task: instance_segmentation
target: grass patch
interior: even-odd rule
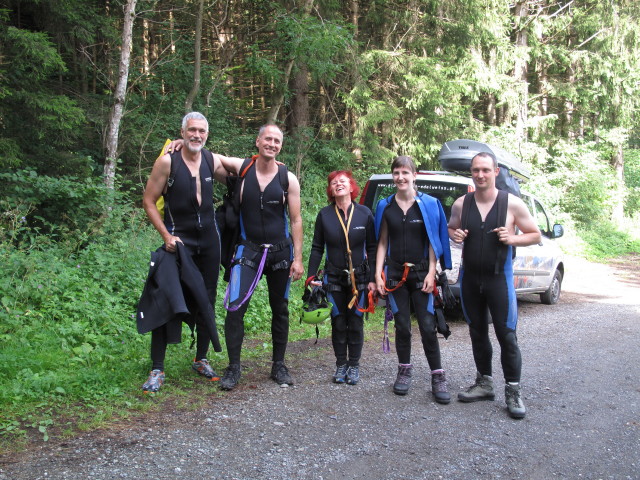
[[[579,230],[578,234],[583,242],[583,254],[587,259],[595,261],[602,261],[621,256],[640,253],[640,232],[637,227],[627,226],[628,227],[617,228],[610,223],[606,222],[591,226],[588,230]]]

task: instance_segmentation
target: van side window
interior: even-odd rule
[[[542,233],[548,234],[550,230],[548,218],[542,206],[538,201],[534,199],[535,213],[534,217],[536,220],[538,227]]]

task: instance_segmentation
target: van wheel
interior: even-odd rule
[[[548,290],[540,294],[540,298],[542,303],[548,305],[553,305],[557,303],[560,297],[561,292],[562,274],[559,270],[556,270],[554,274],[553,278]]]

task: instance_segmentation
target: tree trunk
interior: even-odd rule
[[[105,139],[106,159],[104,169],[104,176],[106,187],[113,189],[117,155],[118,157],[118,139],[120,124],[123,116],[127,85],[132,43],[132,33],[135,16],[135,8],[137,0],[128,0],[125,7],[121,52],[119,67],[118,81],[114,97],[114,104],[112,108],[109,121],[107,134]]]
[[[272,102],[271,107],[267,116],[266,124],[273,124],[276,120],[285,97],[286,87],[288,84],[294,64],[294,60],[292,58],[287,64],[284,70],[284,78],[280,85],[275,88],[272,97]]]
[[[194,74],[193,85],[185,101],[185,114],[192,110],[193,103],[199,91],[201,79],[200,77],[201,69],[201,56],[202,34],[203,15],[204,7],[204,0],[199,0],[198,7],[198,12],[196,21],[194,63]]]
[[[301,65],[300,69],[294,77],[293,84],[292,110],[291,115],[292,135],[296,143],[296,161],[295,174],[300,179],[302,161],[309,147],[310,139],[309,130],[309,103],[308,92],[309,88],[308,79],[308,70],[306,65]]]
[[[309,71],[304,59],[297,59],[298,68],[293,81],[293,91],[291,119],[292,129],[292,135],[295,141],[296,149],[295,175],[300,178],[302,162],[307,153],[311,139],[309,128]],[[310,15],[313,5],[313,0],[303,0],[302,8],[305,15]]]
[[[624,190],[624,156],[622,143],[616,146],[615,152],[613,155],[612,162],[616,176],[616,182],[620,193],[617,197],[612,213],[612,220],[620,225],[624,217],[624,196],[622,193]]]
[[[527,50],[528,42],[528,37],[526,25],[528,14],[528,0],[519,0],[515,5],[515,56],[514,77],[518,90],[518,102],[516,116],[516,138],[520,141],[526,141],[527,137],[528,105],[528,84],[527,80],[528,66],[528,54]]]

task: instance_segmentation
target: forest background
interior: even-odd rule
[[[335,169],[352,169],[362,186],[370,174],[387,172],[393,155],[412,155],[423,169],[437,169],[436,156],[443,141],[466,137],[498,145],[512,152],[535,172],[525,188],[540,197],[567,232],[561,245],[572,253],[600,259],[639,251],[640,159],[640,3],[634,0],[520,0],[512,3],[494,0],[237,0],[0,0],[0,369],[0,437],[4,448],[13,448],[35,438],[47,441],[51,433],[65,436],[144,409],[157,408],[167,399],[142,397],[139,390],[149,368],[148,339],[135,333],[135,308],[147,271],[149,253],[161,243],[139,206],[146,179],[165,139],[178,137],[181,117],[189,110],[202,111],[210,121],[209,149],[238,157],[253,154],[257,128],[273,121],[285,130],[285,145],[280,157],[301,180],[306,249],[318,209],[325,204],[326,174]],[[211,388],[189,374],[189,338],[170,351],[166,369],[173,371],[165,390],[186,405]],[[247,332],[255,340],[251,353],[259,356],[270,348],[264,292],[260,289],[247,316]],[[313,335],[292,316],[292,340]],[[292,290],[291,312],[300,308],[300,284]],[[225,354],[215,354],[211,360],[219,369],[225,365]]]

